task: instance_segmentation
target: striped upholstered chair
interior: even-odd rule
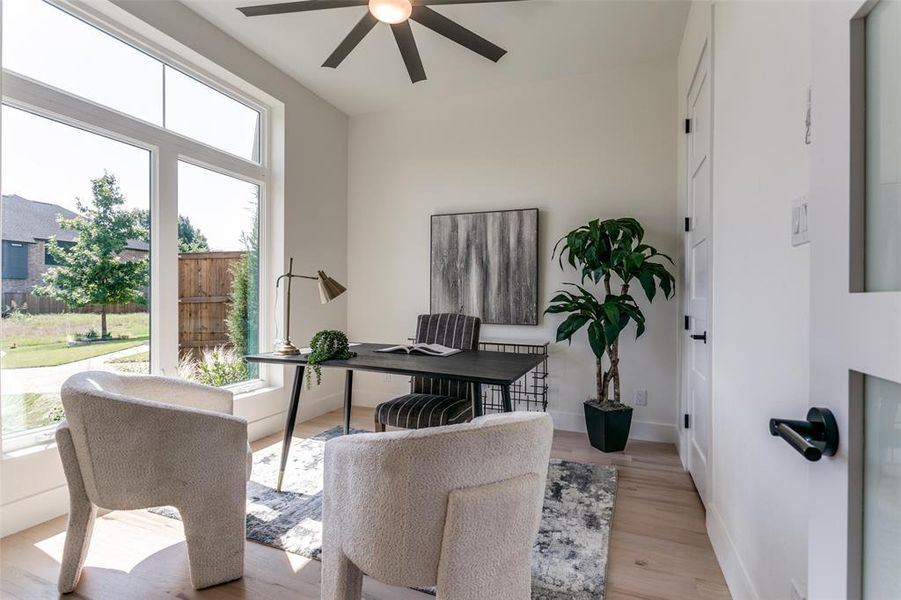
[[[473,418],[471,387],[467,382],[417,376],[413,378],[411,393],[380,404],[375,409],[375,431],[385,431],[386,426],[413,429],[441,426],[467,422]],[[444,314],[419,315],[415,339],[415,343],[435,343],[464,350],[476,350],[479,344],[480,318],[458,314]]]

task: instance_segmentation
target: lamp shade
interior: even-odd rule
[[[318,271],[317,281],[320,295],[321,303],[324,304],[329,302],[342,294],[346,291],[345,287],[330,277],[324,271]]]

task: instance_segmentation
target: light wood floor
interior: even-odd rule
[[[599,464],[616,464],[620,471],[609,561],[607,600],[642,599],[689,600],[730,598],[705,530],[703,508],[688,475],[683,471],[673,445],[631,441],[624,454],[605,455],[591,448],[584,435],[557,431],[552,451],[553,457]],[[82,580],[73,598],[104,600],[172,598],[296,600],[319,599],[319,563],[255,543],[247,543],[244,579],[200,592],[191,589],[181,522],[142,511],[117,511],[106,514],[97,521]],[[65,518],[61,517],[0,540],[0,598],[36,600],[57,597],[55,586],[65,529]],[[373,600],[425,600],[429,597],[410,590],[388,587],[367,578],[363,595]],[[295,437],[308,437],[341,422],[339,411],[298,425]],[[353,424],[361,428],[371,428],[371,409],[354,408]],[[255,450],[280,442],[280,436],[271,436],[254,444]]]

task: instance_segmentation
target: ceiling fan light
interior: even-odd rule
[[[391,24],[397,24],[406,21],[412,13],[412,3],[408,0],[369,0],[369,11],[376,19],[384,23]]]

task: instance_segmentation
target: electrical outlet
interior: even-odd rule
[[[795,580],[791,580],[790,599],[793,600],[806,600],[806,595],[803,589],[801,584]]]
[[[635,390],[635,406],[647,406],[647,394],[648,396],[647,390],[641,389]]]
[[[808,198],[806,195],[794,199],[792,206],[791,231],[791,240],[792,246],[798,246],[809,242],[808,219]]]

